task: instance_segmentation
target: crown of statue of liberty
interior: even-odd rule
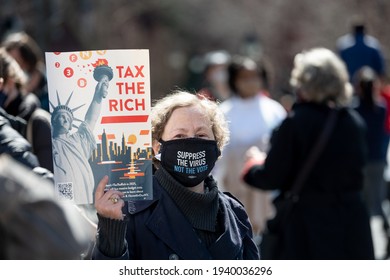
[[[72,91],[65,104],[61,104],[61,102],[59,96],[58,91],[56,91],[57,99],[57,106],[54,106],[52,102],[50,100],[49,103],[52,109],[52,120],[56,119],[57,115],[62,111],[63,113],[64,111],[69,114],[71,118],[71,122],[73,127],[78,128],[78,126],[73,124],[73,121],[76,121],[80,122],[84,121],[77,118],[75,118],[73,113],[85,105],[86,104],[83,104],[79,106],[74,108],[70,108],[69,105],[71,99],[73,94],[73,91]]]

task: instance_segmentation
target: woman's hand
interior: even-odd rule
[[[263,152],[256,146],[252,146],[252,147],[248,149],[245,155],[244,161],[245,163],[250,162],[255,162],[258,164],[263,164],[267,156],[267,154]]]
[[[241,180],[245,181],[245,178],[247,174],[252,167],[256,165],[263,165],[267,156],[266,153],[262,152],[258,147],[254,146],[252,146],[252,147],[248,149],[245,155],[243,169],[242,167],[241,176]]]
[[[122,198],[124,194],[119,191],[110,189],[106,192],[104,192],[106,184],[108,183],[108,176],[104,176],[102,180],[98,184],[95,194],[95,207],[98,214],[104,217],[113,219],[122,220],[124,217],[122,211],[122,207],[124,206],[124,202]]]

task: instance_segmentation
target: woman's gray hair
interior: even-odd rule
[[[291,74],[290,83],[292,87],[296,90],[305,101],[308,101],[320,103],[331,101],[340,106],[345,106],[350,102],[352,95],[352,87],[349,81],[349,76],[344,62],[333,52],[325,48],[315,48],[310,50],[301,52],[294,57],[294,67]]]
[[[178,108],[194,106],[199,106],[210,121],[212,130],[219,149],[222,151],[222,148],[227,144],[229,137],[229,130],[224,115],[218,107],[218,104],[203,97],[184,91],[176,91],[157,101],[153,107],[151,112],[152,134],[152,140],[156,140],[159,141],[163,133],[165,127],[174,110]]]

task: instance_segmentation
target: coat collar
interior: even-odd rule
[[[214,258],[215,259],[235,259],[240,255],[239,252],[242,251],[243,245],[243,237],[247,235],[247,234],[250,229],[239,220],[234,213],[229,204],[224,201],[225,199],[220,198],[220,205],[223,209],[224,215],[224,231],[218,239],[209,249],[209,251]]]
[[[186,219],[166,192],[165,192],[154,178],[155,193],[154,191],[154,201],[159,200],[152,214],[146,222],[146,226],[160,239],[168,246],[182,259],[200,259],[204,260],[211,259],[234,259],[242,249],[243,243],[243,238],[250,229],[238,220],[233,211],[223,198],[220,197],[220,207],[223,207],[224,217],[224,232],[212,246],[208,249],[199,239],[196,233],[193,229],[191,225]]]
[[[191,225],[180,211],[166,192],[161,187],[154,177],[154,186],[156,190],[155,194],[159,201],[150,217],[146,222],[146,226],[161,240],[168,246],[182,259],[211,259],[211,256],[204,245],[200,241]]]

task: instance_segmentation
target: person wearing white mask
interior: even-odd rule
[[[268,93],[265,89],[264,73],[263,68],[250,58],[241,56],[234,56],[228,68],[228,80],[232,93],[232,97],[221,103],[220,107],[228,122],[230,133],[230,140],[223,152],[222,156],[223,160],[219,161],[216,166],[213,173],[216,179],[225,190],[232,193],[235,196],[244,204],[253,227],[254,236],[260,236],[263,229],[266,219],[272,215],[272,211],[270,194],[263,191],[250,188],[240,179],[240,171],[244,163],[245,152],[252,146],[256,146],[263,151],[267,150],[269,136],[274,128],[279,125],[286,116],[286,111],[278,102],[270,98]]]

